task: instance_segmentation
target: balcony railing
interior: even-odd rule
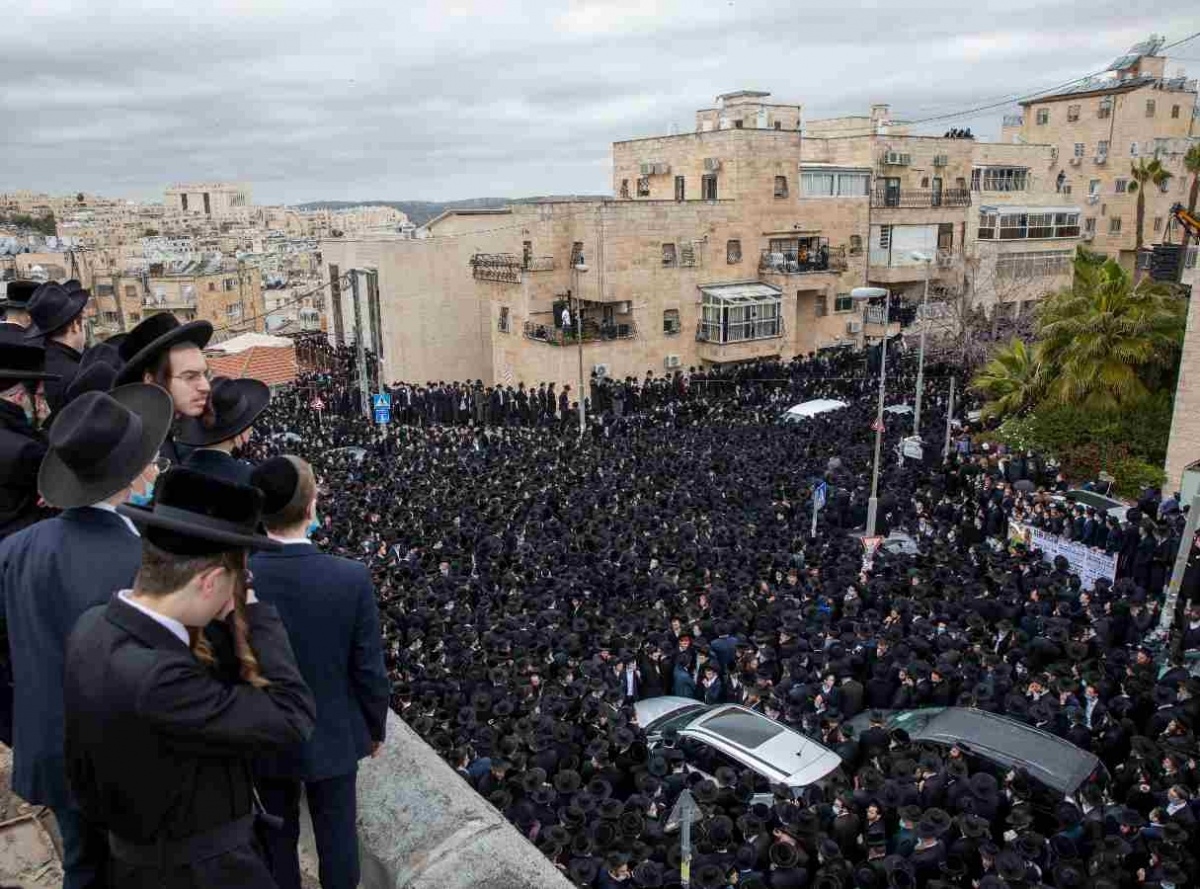
[[[751,319],[743,321],[723,322],[716,320],[700,320],[697,326],[696,341],[720,345],[724,345],[784,337],[786,330],[782,316]]]
[[[760,252],[759,273],[789,274],[804,274],[845,271],[847,267],[846,250],[844,246],[830,248],[824,241],[817,248],[774,251],[767,249]]]
[[[598,322],[591,319],[586,319],[581,323],[582,333],[581,340],[585,343],[616,340],[634,339],[637,335],[636,325],[633,321],[618,323]],[[557,328],[552,325],[534,321],[525,321],[523,331],[526,338],[539,341],[554,346],[573,346],[579,342],[574,327],[567,330]]]
[[[477,253],[472,256],[470,262],[474,279],[506,283],[521,283],[522,258],[514,254],[489,254]]]
[[[935,207],[969,207],[971,203],[970,189],[958,188],[937,190],[929,189],[909,189],[877,185],[872,195],[872,208],[921,209]]]
[[[161,298],[149,297],[144,297],[142,301],[143,308],[172,310],[173,309],[195,309],[197,306],[196,298],[180,297],[169,296]]]

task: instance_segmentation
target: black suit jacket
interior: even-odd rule
[[[223,451],[205,448],[196,448],[184,460],[185,466],[196,471],[237,484],[250,486],[253,467],[250,463],[236,459]]]
[[[14,742],[12,788],[29,802],[60,808],[69,804],[63,757],[63,698],[64,662],[68,637],[78,618],[91,607],[107,602],[114,591],[131,586],[141,562],[141,540],[118,515],[97,508],[68,509],[59,516],[24,529],[0,543],[0,584],[9,634],[14,680]]]
[[[66,390],[76,375],[80,366],[81,354],[72,348],[60,342],[47,339],[45,343],[45,372],[61,375],[61,380],[47,380],[44,385],[45,399],[52,413],[56,414],[63,406]]]
[[[246,608],[252,643],[268,686],[259,689],[243,683],[225,684],[216,679],[171,631],[115,596],[106,605],[89,610],[79,620],[68,641],[64,695],[66,718],[65,752],[71,789],[86,816],[128,842],[141,844],[180,839],[217,828],[252,812],[250,755],[299,743],[310,735],[315,719],[314,701],[297,668],[285,630],[273,605],[259,602]],[[234,879],[215,883],[199,878],[187,883],[170,880],[170,884],[203,887],[255,885]],[[153,885],[130,877],[126,885]]]
[[[21,408],[8,402],[0,402],[0,539],[53,513],[38,506],[37,476],[41,461],[47,449],[42,437],[30,424]]]
[[[377,602],[367,567],[359,562],[324,554],[310,543],[288,544],[278,551],[257,553],[250,561],[256,595],[277,607],[296,654],[300,672],[312,690],[319,715],[311,738],[303,745],[257,763],[261,774],[313,781],[352,773],[359,760],[370,753],[372,742],[384,740],[391,685],[385,667]]]

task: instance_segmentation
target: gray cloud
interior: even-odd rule
[[[731,88],[758,88],[804,105],[806,118],[864,112],[871,101],[890,101],[897,116],[918,119],[980,105],[1096,70],[1153,30],[1177,39],[1195,28],[1192,0],[1167,0],[1141,11],[1115,0],[1094,0],[1084,12],[1071,0],[1020,0],[964,6],[960,0],[902,0],[893,4],[831,4],[815,10],[788,0],[569,0],[543,4],[466,0],[402,4],[370,0],[345,2],[219,1],[179,10],[117,0],[103,5],[48,0],[5,18],[5,51],[0,56],[0,116],[4,121],[0,189],[85,190],[118,196],[156,197],[170,181],[233,179],[251,182],[259,202],[380,198],[445,199],[483,195],[607,192],[610,142],[690,127],[695,110]],[[996,132],[1001,109],[929,125],[930,132],[967,124],[983,134]]]

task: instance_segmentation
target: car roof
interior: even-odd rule
[[[1118,500],[1095,492],[1078,489],[1067,490],[1063,496],[1065,500],[1079,503],[1085,506],[1091,506],[1106,512],[1111,512],[1115,510],[1128,510],[1128,505]]]
[[[935,713],[924,726],[908,733],[913,741],[931,741],[948,746],[958,744],[1004,766],[1023,769],[1046,786],[1066,794],[1073,792],[1093,771],[1100,761],[1096,756],[1057,736],[1004,716],[977,709],[952,707],[943,709],[929,708]],[[930,711],[917,710],[892,713],[888,723],[903,728],[903,716],[909,713],[922,714]]]
[[[815,399],[794,405],[785,412],[788,416],[796,418],[805,418],[844,408],[848,406],[846,402],[834,399]]]
[[[840,765],[841,759],[837,753],[793,729],[752,710],[736,705],[723,705],[715,708],[700,716],[680,732],[680,736],[695,738],[734,757],[775,782],[801,786],[815,782]]]

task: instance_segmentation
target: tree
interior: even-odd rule
[[[1200,144],[1195,144],[1190,147],[1183,160],[1184,168],[1192,175],[1187,208],[1190,215],[1195,216],[1197,205],[1198,196],[1200,196]],[[1182,253],[1179,265],[1179,279],[1181,282],[1183,270],[1186,266],[1186,260],[1191,238],[1191,231],[1185,228],[1182,243]]]
[[[1032,407],[1040,401],[1046,388],[1047,375],[1041,347],[1036,344],[1031,345],[1019,338],[1014,338],[995,350],[991,358],[971,383],[971,388],[987,399],[982,411],[984,418],[1017,415]]]
[[[1143,158],[1136,164],[1131,165],[1132,180],[1129,185],[1129,191],[1137,191],[1136,216],[1136,239],[1135,250],[1139,251],[1143,248],[1144,236],[1145,196],[1146,185],[1151,184],[1161,189],[1174,175],[1167,170],[1157,158],[1150,160]],[[1135,281],[1141,277],[1140,271],[1135,271]]]
[[[1038,310],[1037,333],[1049,377],[1047,396],[1056,403],[1077,405],[1099,411],[1109,411],[1139,403],[1160,386],[1167,385],[1181,347],[1186,319],[1186,305],[1168,286],[1150,280],[1134,284],[1128,272],[1112,259],[1097,264],[1095,257],[1081,252],[1076,258],[1074,284],[1047,299]]]

